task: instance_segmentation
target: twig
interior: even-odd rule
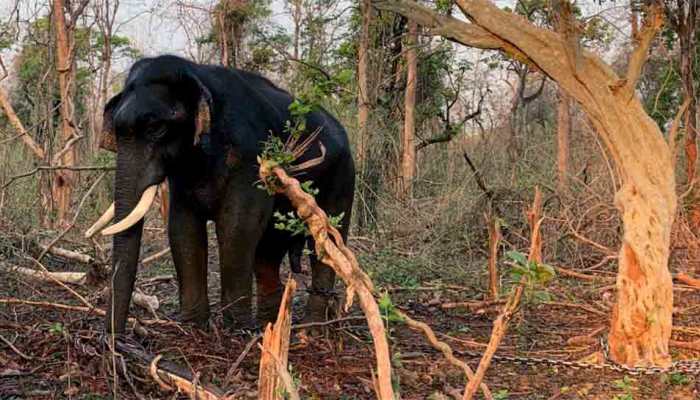
[[[499,243],[502,237],[501,235],[498,218],[491,213],[489,213],[484,215],[488,225],[489,237],[489,257],[488,261],[489,283],[489,290],[491,298],[494,300],[498,298],[500,292],[497,266],[498,254],[498,249]]]
[[[146,257],[142,260],[141,264],[145,266],[170,253],[171,250],[170,247],[167,247],[147,257]]]
[[[560,267],[554,267],[559,274],[568,276],[583,280],[590,281],[614,281],[614,278],[604,277],[579,273],[571,270]]]
[[[678,273],[673,277],[677,280],[683,283],[696,289],[700,289],[700,279],[693,278],[688,275],[685,273]]]
[[[438,340],[433,330],[426,324],[422,322],[414,320],[404,313],[399,310],[395,310],[397,314],[401,317],[406,324],[413,329],[420,330],[434,348],[442,353],[447,360],[453,365],[461,369],[467,378],[467,381],[470,382],[475,379],[475,375],[469,366],[464,362],[454,357],[453,351],[450,346],[443,342]],[[483,392],[485,399],[490,400],[494,398],[486,384],[481,383],[476,386],[480,386]]]
[[[58,166],[41,166],[37,167],[30,171],[10,177],[7,183],[4,184],[2,188],[4,189],[11,185],[15,181],[19,179],[34,175],[40,171],[60,170],[81,171],[111,171],[115,170],[115,167],[87,166],[64,166],[60,165]]]
[[[26,360],[31,360],[34,358],[32,357],[27,355],[21,351],[16,347],[15,347],[13,343],[4,337],[4,336],[0,335],[0,341],[4,342],[11,349],[17,354],[21,357]]]

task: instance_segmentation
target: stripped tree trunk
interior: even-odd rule
[[[670,237],[677,201],[670,149],[657,125],[647,114],[634,91],[652,41],[664,22],[660,5],[656,2],[649,7],[635,47],[631,54],[626,76],[622,79],[598,57],[584,50],[576,51],[560,34],[537,27],[517,15],[501,10],[488,0],[455,0],[471,23],[440,15],[409,0],[376,0],[375,4],[381,9],[394,10],[430,28],[430,32],[473,47],[497,49],[534,65],[559,84],[562,89],[580,104],[601,137],[618,169],[623,183],[615,202],[621,212],[624,231],[619,259],[619,271],[617,280],[618,298],[613,310],[609,340],[612,358],[621,364],[668,366],[671,360],[668,348],[672,325],[672,282],[668,267]]]
[[[405,107],[404,124],[404,128],[402,134],[402,153],[400,171],[400,177],[398,197],[404,199],[410,199],[413,194],[413,183],[415,175],[415,127],[416,119],[415,115],[416,95],[418,73],[417,72],[417,48],[418,24],[414,21],[409,21],[408,28],[406,57],[407,71],[407,77],[404,107]]]
[[[65,17],[63,0],[54,0],[52,13],[55,35],[56,57],[56,68],[58,77],[60,100],[60,124],[62,149],[59,151],[63,154],[55,159],[63,166],[74,166],[76,159],[76,152],[74,142],[78,135],[74,123],[74,108],[72,100],[72,88],[73,62],[71,52],[73,47],[72,42],[71,27],[67,26]],[[68,224],[68,219],[72,190],[75,184],[76,174],[69,170],[57,170],[54,175],[52,193],[56,208],[58,225]]]

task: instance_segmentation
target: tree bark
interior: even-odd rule
[[[656,3],[650,7],[637,44],[631,55],[626,75],[622,79],[598,57],[584,50],[578,53],[576,66],[570,65],[570,48],[560,34],[537,27],[518,16],[499,9],[487,0],[455,0],[472,24],[438,14],[411,1],[403,0],[378,0],[375,5],[383,9],[394,10],[430,28],[432,32],[472,47],[496,49],[534,65],[558,83],[562,89],[581,105],[604,142],[621,175],[623,185],[616,196],[616,205],[621,210],[624,229],[617,281],[618,297],[613,310],[609,340],[612,359],[621,364],[668,366],[671,360],[668,348],[672,324],[672,282],[668,267],[671,228],[676,209],[675,179],[669,148],[658,126],[646,113],[634,90],[653,39],[664,21],[660,8]]]
[[[416,120],[415,116],[416,94],[418,74],[417,67],[417,52],[416,48],[418,35],[418,24],[414,21],[409,21],[408,27],[406,56],[407,72],[407,78],[404,105],[405,110],[404,119],[404,128],[402,134],[402,152],[400,172],[399,193],[399,198],[406,199],[410,199],[413,194],[413,183],[415,175],[415,126]]]
[[[367,135],[368,137],[369,104],[368,73],[369,61],[368,52],[369,54],[370,28],[371,16],[372,10],[370,0],[361,0],[360,6],[361,10],[362,22],[358,47],[358,130],[356,154],[360,171],[363,171],[365,166]]]
[[[76,151],[71,141],[78,136],[74,124],[74,110],[71,93],[72,85],[73,62],[71,54],[72,46],[71,33],[66,23],[63,0],[54,0],[52,14],[55,34],[56,58],[56,68],[58,76],[60,103],[60,118],[61,142],[64,146],[61,155],[54,162],[59,161],[61,165],[68,166],[74,165],[76,160]],[[75,172],[67,170],[57,170],[54,175],[52,193],[56,208],[58,225],[62,225],[68,222],[68,212],[70,208],[71,196],[76,177]]]
[[[558,189],[560,193],[566,193],[568,189],[569,157],[570,159],[569,146],[571,130],[571,102],[568,95],[560,90],[557,111],[557,162],[558,184]]]

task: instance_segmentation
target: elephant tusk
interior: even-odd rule
[[[96,233],[106,226],[115,216],[115,206],[114,201],[110,206],[104,213],[85,233],[85,238],[90,238]]]
[[[151,185],[143,193],[139,201],[130,214],[120,221],[104,229],[101,233],[103,235],[113,235],[119,233],[128,229],[140,221],[147,212],[153,203],[157,192],[158,185]]]

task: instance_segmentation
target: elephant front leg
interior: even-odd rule
[[[217,224],[217,235],[219,246],[221,281],[221,302],[223,309],[224,318],[241,328],[252,328],[256,325],[252,315],[253,279],[253,270],[256,244],[261,235],[261,229],[257,226],[249,226],[243,227],[237,224]]]
[[[206,220],[197,216],[192,212],[174,201],[169,210],[170,217],[168,227],[170,246],[177,274],[177,279],[179,287],[180,314],[183,321],[194,322],[201,326],[205,326],[209,317],[209,304],[207,290],[207,241]]]

